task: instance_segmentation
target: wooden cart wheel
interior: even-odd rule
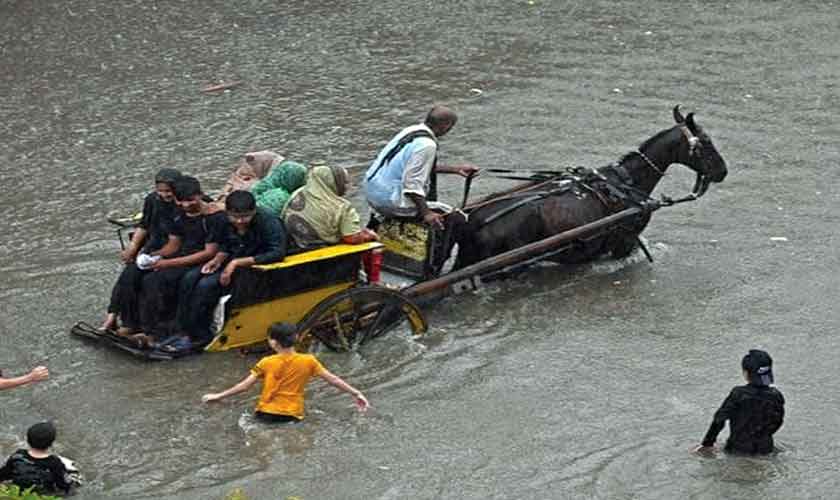
[[[420,309],[409,299],[397,291],[377,286],[367,286],[344,290],[325,299],[308,312],[298,325],[298,342],[296,346],[299,351],[307,351],[313,342],[319,342],[335,351],[348,351],[370,340],[378,337],[407,320],[414,335],[419,335],[427,331],[427,323]]]

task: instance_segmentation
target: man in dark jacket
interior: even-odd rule
[[[213,308],[230,283],[236,269],[282,261],[286,253],[287,238],[282,224],[277,217],[264,209],[258,208],[252,193],[245,191],[232,191],[225,200],[225,211],[227,222],[219,253],[204,265],[189,272],[182,279],[179,294],[177,321],[179,330],[191,339],[191,347],[204,346],[213,339],[210,330]]]
[[[743,374],[748,384],[734,387],[715,415],[702,444],[694,451],[703,452],[712,451],[717,437],[728,419],[730,423],[730,434],[723,451],[749,454],[767,454],[774,450],[773,434],[782,426],[784,417],[784,398],[779,390],[770,386],[774,380],[772,370],[772,360],[767,352],[760,350],[751,350],[742,360]]]

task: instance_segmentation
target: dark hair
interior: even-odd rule
[[[272,324],[269,328],[268,333],[269,338],[276,341],[281,347],[288,348],[293,346],[297,337],[297,329],[295,325],[287,322],[280,322]]]
[[[772,359],[766,351],[753,349],[749,351],[742,359],[742,369],[746,371],[751,385],[762,386],[769,386],[774,382],[774,378],[772,370]]]
[[[42,450],[48,449],[54,443],[56,436],[56,430],[54,426],[51,422],[41,422],[30,427],[27,432],[27,442],[31,448]]]
[[[256,209],[256,202],[253,194],[247,191],[239,190],[235,190],[228,195],[225,201],[225,209],[232,212],[249,212]]]
[[[200,182],[195,177],[189,176],[182,176],[173,182],[173,188],[176,200],[180,201],[201,194],[201,189]]]
[[[169,185],[171,188],[174,184],[182,175],[178,170],[171,168],[161,168],[157,173],[155,177],[155,184],[163,183]]]

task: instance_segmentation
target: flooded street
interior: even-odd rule
[[[508,499],[607,498],[673,499],[833,498],[839,486],[834,441],[840,421],[834,396],[840,310],[836,306],[840,142],[840,121],[836,115],[840,63],[835,2],[808,3],[617,1],[516,1],[398,2],[393,0],[189,2],[0,0],[0,169],[6,193],[0,199],[0,367],[7,377],[46,363],[50,381],[0,393],[0,454],[12,454],[29,425],[51,418],[60,430],[55,450],[74,459],[88,480],[76,499],[221,499],[238,487],[252,499]],[[270,148],[303,163],[318,161],[347,166],[357,177],[394,132],[419,120],[433,103],[447,103],[459,113],[459,124],[441,142],[441,161],[514,169],[607,165],[673,123],[671,108],[680,103],[707,130],[729,167],[729,176],[698,201],[658,211],[643,235],[656,261],[650,265],[641,254],[572,268],[542,267],[428,308],[430,332],[420,340],[396,332],[351,354],[319,354],[324,365],[367,393],[374,409],[360,416],[347,396],[319,381],[309,386],[305,424],[284,428],[265,427],[251,418],[257,390],[210,407],[200,404],[200,394],[234,384],[260,358],[230,353],[209,354],[169,363],[144,363],[69,336],[76,320],[100,323],[120,268],[118,241],[106,217],[138,211],[159,167],[174,167],[198,177],[209,192],[220,190],[235,161],[244,152]],[[752,347],[773,354],[776,382],[788,401],[785,424],[775,437],[781,452],[765,458],[693,456],[717,408],[740,377],[740,358]],[[675,164],[654,193],[681,197],[694,185],[693,172]],[[512,182],[485,174],[474,183],[472,197],[508,188]],[[462,182],[443,177],[441,198],[459,202]],[[229,92],[201,93],[204,86],[237,79],[243,83]],[[366,211],[363,195],[354,190],[354,205]]]

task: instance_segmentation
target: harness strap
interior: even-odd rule
[[[561,194],[572,189],[574,183],[564,180],[559,183],[557,188],[544,191],[517,193],[500,198],[490,203],[496,203],[511,200],[516,200],[515,202],[491,214],[484,219],[477,222],[479,228],[484,226],[504,216],[529,203],[551,196]]]
[[[525,196],[516,202],[492,214],[482,221],[482,226],[490,223],[517,209],[522,206],[534,201],[547,197],[549,193],[542,193],[538,194],[533,194],[529,196]]]
[[[388,164],[404,147],[418,138],[425,137],[435,140],[435,136],[425,129],[421,129],[407,134],[401,138],[393,148],[387,152],[377,167],[367,178],[368,181],[372,180],[379,172],[381,168]],[[435,158],[435,164],[437,160],[437,155]]]

